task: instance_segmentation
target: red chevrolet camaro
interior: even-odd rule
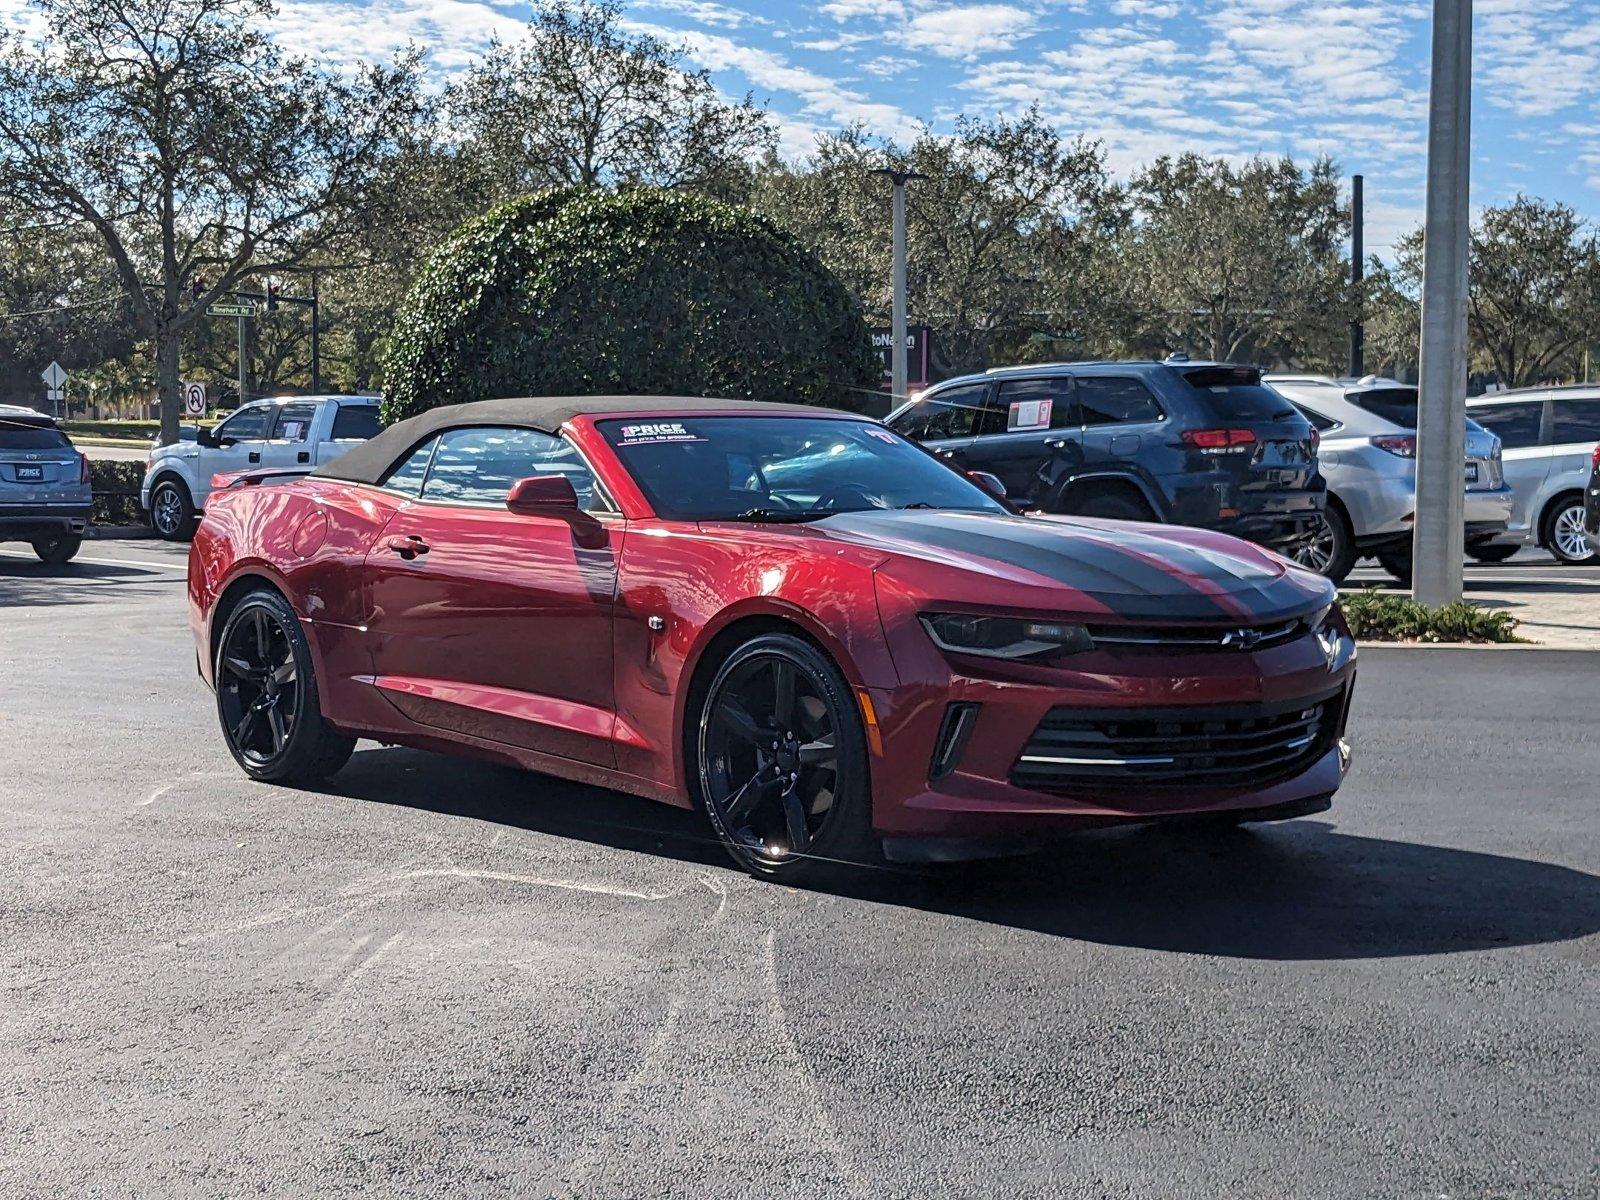
[[[1356,650],[1328,581],[1252,544],[1196,529],[1016,514],[982,487],[872,420],[818,409],[695,399],[589,397],[498,400],[434,410],[398,424],[308,476],[242,475],[212,494],[190,554],[189,595],[201,676],[214,687],[222,732],[242,769],[261,781],[313,781],[340,769],[358,738],[484,757],[701,809],[732,857],[754,872],[789,878],[831,861],[939,859],[1018,850],[1077,827],[1202,815],[1225,821],[1280,819],[1326,809],[1349,763],[1344,738]]]

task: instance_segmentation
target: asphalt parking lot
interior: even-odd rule
[[[1594,715],[1600,657],[1591,652],[1364,648],[1352,730],[1357,766],[1329,815],[1228,835],[1138,830],[1088,835],[1055,854],[928,878],[885,873],[833,894],[762,885],[728,868],[688,814],[543,777],[366,744],[319,793],[256,786],[239,775],[218,736],[184,625],[182,548],[148,542],[98,542],[66,570],[43,569],[23,546],[0,550],[0,1195],[325,1196],[362,1192],[468,1196],[1541,1197],[1596,1196],[1595,1051],[1600,1024],[1600,740]]]

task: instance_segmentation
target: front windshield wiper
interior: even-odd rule
[[[760,507],[752,507],[728,519],[772,523],[799,523],[836,515],[834,511],[829,509],[811,509],[779,510]]]

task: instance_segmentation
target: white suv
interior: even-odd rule
[[[1468,414],[1500,437],[1504,446],[1504,473],[1515,494],[1508,534],[1470,552],[1481,561],[1494,562],[1508,558],[1529,541],[1546,549],[1561,564],[1591,563],[1600,558],[1584,537],[1584,491],[1589,479],[1592,455],[1600,438],[1600,386],[1592,385],[1528,388],[1469,398]]]

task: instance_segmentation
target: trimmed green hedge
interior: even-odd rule
[[[1518,619],[1503,610],[1485,609],[1465,601],[1433,608],[1420,604],[1406,596],[1372,589],[1340,594],[1340,603],[1354,636],[1361,641],[1402,641],[1488,643],[1515,643],[1527,640],[1515,635]]]
[[[139,503],[139,492],[145,470],[144,463],[90,459],[91,486],[93,491],[92,525],[135,525],[145,523]]]
[[[881,373],[860,305],[837,278],[799,241],[752,211],[699,196],[637,188],[618,194],[556,189],[499,206],[459,228],[425,266],[400,309],[386,352],[383,415],[387,424],[436,406],[503,396],[618,393],[725,396],[857,408]]]

